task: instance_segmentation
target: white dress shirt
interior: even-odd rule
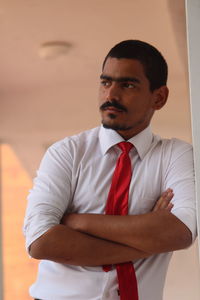
[[[51,146],[47,151],[42,161],[32,189],[28,198],[28,206],[25,219],[24,231],[26,236],[26,244],[27,250],[32,242],[38,238],[53,226],[60,223],[61,218],[65,212],[84,213],[94,213],[103,214],[111,182],[117,159],[120,154],[120,149],[115,145],[124,139],[113,130],[99,127],[59,141]],[[192,147],[187,143],[176,139],[166,140],[152,134],[149,127],[129,140],[134,146],[130,153],[133,171],[129,194],[129,214],[135,215],[150,212],[161,193],[168,188],[172,188],[174,193],[172,213],[178,217],[190,230],[194,240],[196,236],[196,227],[194,185],[194,177]],[[106,300],[115,300],[119,299],[117,291],[118,287],[115,269],[106,273],[99,267],[75,266],[44,260],[40,262],[37,281],[30,288],[31,297],[47,300]],[[140,300],[161,300],[166,273],[171,253],[164,253],[139,260],[134,265],[137,277]]]

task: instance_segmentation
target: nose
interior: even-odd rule
[[[119,87],[116,82],[112,82],[112,84],[106,88],[106,100],[109,101],[115,100],[119,101],[121,96],[120,90]]]

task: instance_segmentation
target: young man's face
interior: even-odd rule
[[[138,60],[130,59],[118,59],[109,57],[106,62],[100,79],[99,97],[102,120],[103,127],[111,128],[115,130],[126,139],[128,139],[137,134],[149,125],[151,119],[155,110],[161,108],[166,102],[168,92],[167,87],[162,87],[152,92],[150,90],[150,86],[142,65]]]

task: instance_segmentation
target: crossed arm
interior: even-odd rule
[[[93,266],[109,264],[114,264],[148,257],[153,254],[181,249],[190,245],[192,240],[190,231],[183,223],[170,212],[172,207],[171,201],[173,194],[171,190],[167,190],[160,198],[157,202],[152,212],[141,215],[117,216],[90,214],[77,214],[65,215],[62,220],[62,224],[57,225],[53,227],[39,238],[33,242],[30,248],[30,253],[34,258],[41,259],[45,259],[68,264]]]

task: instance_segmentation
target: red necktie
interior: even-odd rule
[[[129,187],[132,173],[131,170],[131,162],[129,156],[129,152],[133,145],[128,142],[122,142],[116,145],[123,151],[118,159],[117,163],[112,180],[111,186],[108,197],[106,207],[106,214],[113,215],[128,215],[128,209]],[[134,268],[132,262],[125,263],[119,264],[116,265],[118,280],[120,296],[120,300],[138,300],[137,281]],[[111,270],[111,266],[104,266],[103,268],[106,272]]]

